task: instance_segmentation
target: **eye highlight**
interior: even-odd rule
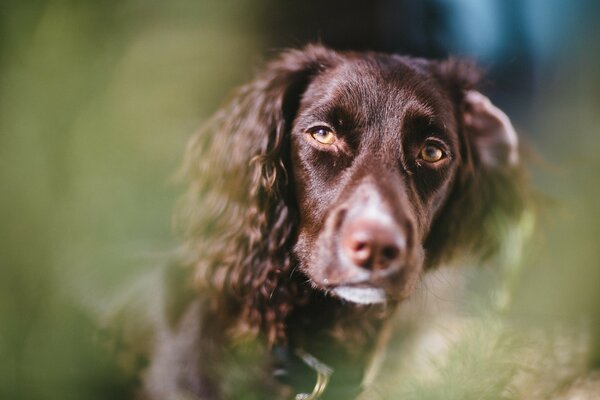
[[[336,136],[330,128],[322,126],[318,126],[310,129],[306,132],[317,142],[325,145],[329,145],[333,144],[336,140]]]
[[[420,158],[424,161],[430,163],[435,163],[443,159],[445,155],[444,151],[440,145],[433,143],[426,143],[422,148],[419,154]]]

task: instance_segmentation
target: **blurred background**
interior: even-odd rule
[[[181,188],[172,182],[188,138],[216,110],[234,87],[248,81],[262,62],[283,48],[318,40],[337,49],[374,50],[438,58],[454,55],[472,57],[488,70],[486,92],[511,117],[518,130],[542,158],[533,169],[532,179],[547,201],[524,257],[523,267],[512,289],[511,315],[527,323],[543,325],[556,319],[575,324],[587,320],[595,347],[586,355],[590,365],[600,366],[600,54],[599,7],[595,1],[522,0],[381,0],[287,1],[267,0],[175,1],[139,0],[0,0],[0,399],[126,399],[127,382],[95,341],[95,318],[116,299],[114,293],[135,283],[145,271],[167,262],[178,242],[171,225],[171,215]]]

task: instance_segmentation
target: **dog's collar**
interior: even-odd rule
[[[330,382],[331,377],[334,372],[333,368],[302,349],[298,349],[292,350],[290,347],[283,345],[273,347],[272,352],[277,366],[274,371],[274,377],[281,382],[287,384],[293,388],[297,388],[292,384],[293,376],[297,372],[298,368],[308,368],[317,375],[315,384],[311,393],[298,393],[294,400],[315,400],[320,399],[328,387]],[[374,387],[375,379],[382,367],[385,357],[385,350],[391,337],[393,323],[388,321],[382,328],[373,352],[362,377],[362,382],[351,387],[346,385],[344,388],[357,395],[364,389]],[[339,382],[335,385],[336,389],[340,389]],[[302,387],[307,388],[308,384]]]
[[[322,396],[326,389],[329,382],[330,378],[333,373],[333,369],[305,351],[298,349],[295,353],[303,362],[317,373],[317,379],[313,390],[310,394],[302,393],[297,394],[295,398],[297,400],[317,400]]]
[[[308,367],[312,372],[316,373],[316,379],[312,393],[298,393],[295,397],[296,400],[316,400],[321,398],[328,386],[331,376],[334,372],[333,368],[313,356],[302,349],[297,349],[293,350],[286,346],[276,346],[273,350],[277,365],[274,371],[274,377],[281,381],[293,380],[293,374],[298,373],[298,369]]]

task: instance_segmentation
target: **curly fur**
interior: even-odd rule
[[[270,343],[284,339],[284,319],[305,294],[292,275],[293,266],[289,249],[294,239],[296,219],[286,157],[289,144],[286,133],[294,116],[292,111],[300,91],[309,77],[324,67],[333,53],[315,46],[302,51],[297,50],[288,52],[270,64],[260,77],[238,90],[230,104],[219,111],[207,127],[190,144],[187,154],[186,170],[191,184],[181,216],[185,227],[187,259],[195,268],[195,282],[198,287],[226,300],[217,307],[233,307],[239,331],[235,335],[246,333],[254,334],[263,329]]]

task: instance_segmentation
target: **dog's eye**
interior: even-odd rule
[[[443,149],[438,145],[429,143],[424,145],[420,152],[420,157],[426,162],[430,163],[434,163],[439,161],[443,159],[445,155]]]
[[[336,139],[335,135],[332,130],[326,127],[315,127],[309,131],[310,136],[315,140],[321,144],[330,145],[334,143]]]

